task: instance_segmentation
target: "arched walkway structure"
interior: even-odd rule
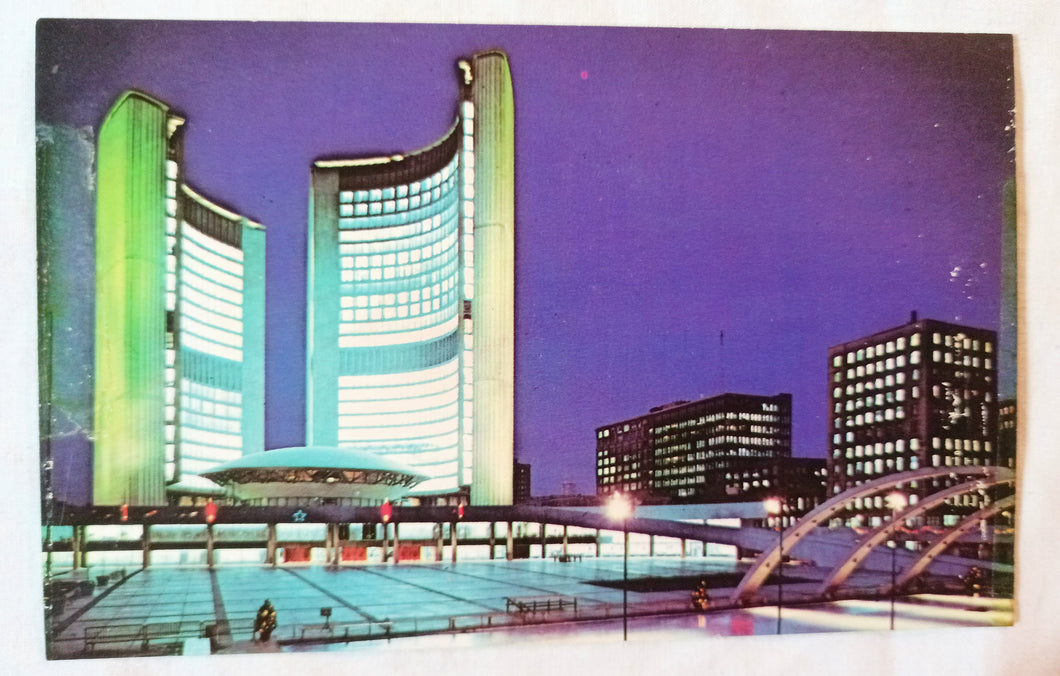
[[[790,552],[797,543],[844,509],[854,499],[872,496],[911,482],[943,477],[990,480],[1000,483],[1004,481],[1014,481],[1015,475],[1013,471],[1006,468],[990,466],[967,466],[963,467],[932,467],[888,475],[852,488],[828,500],[810,512],[785,532],[774,545],[762,551],[733,593],[730,600],[735,603],[745,603],[753,597],[780,561],[781,552]],[[978,489],[976,484],[971,488]]]
[[[833,592],[847,580],[872,550],[888,541],[896,530],[909,519],[915,518],[955,496],[980,491],[991,486],[1014,483],[1014,477],[993,477],[963,482],[927,496],[916,504],[909,506],[897,513],[893,519],[884,523],[868,534],[862,541],[855,544],[846,558],[835,566],[821,584],[817,593],[823,596]]]
[[[979,527],[980,522],[1014,506],[1017,498],[1013,495],[1004,498],[975,512],[967,517],[924,551],[914,564],[901,573],[895,582],[894,589],[901,589],[917,577],[943,552],[954,542],[965,534]],[[883,593],[888,594],[893,593],[889,584]]]

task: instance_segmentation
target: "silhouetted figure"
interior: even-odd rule
[[[254,631],[255,635],[260,634],[260,640],[264,642],[269,640],[272,632],[277,627],[277,612],[268,599],[263,604],[259,609],[256,616],[254,626]]]
[[[692,605],[695,610],[705,610],[709,607],[710,601],[707,584],[705,580],[701,580],[693,591],[692,600]]]

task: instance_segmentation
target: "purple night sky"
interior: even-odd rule
[[[553,27],[58,21],[38,24],[38,122],[96,129],[111,102],[124,88],[137,87],[166,101],[187,117],[186,177],[203,194],[267,226],[267,449],[304,443],[305,257],[310,164],[316,157],[409,152],[439,139],[455,115],[458,58],[480,49],[501,46],[510,56],[516,104],[516,455],[533,466],[534,495],[560,492],[561,481],[575,481],[580,492],[594,492],[595,427],[641,414],[657,404],[732,391],[794,395],[794,455],[822,457],[826,449],[827,347],[905,322],[913,309],[923,317],[999,329],[1002,185],[1014,174],[1012,44],[1008,36]],[[1014,395],[1014,373],[1002,373],[1002,395]],[[91,405],[69,414],[87,425]],[[91,328],[77,331],[90,356]],[[92,275],[91,258],[75,274]]]

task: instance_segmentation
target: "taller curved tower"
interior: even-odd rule
[[[407,155],[316,161],[312,169],[308,254],[307,445],[344,446],[391,456],[419,470],[428,477],[414,492],[425,499],[453,498],[469,492],[473,504],[508,504],[512,503],[514,326],[514,147],[512,87],[506,55],[490,50],[458,63],[463,87],[455,122],[435,144]]]

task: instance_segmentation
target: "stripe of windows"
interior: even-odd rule
[[[182,230],[182,234],[186,240],[189,239],[201,248],[235,262],[241,265],[244,258],[243,251],[239,248],[213,238],[201,232],[192,224],[185,221]]]
[[[174,218],[177,214],[177,181],[179,173],[179,166],[175,161],[167,159],[165,169],[166,216]]]
[[[436,476],[442,473],[436,469],[448,463],[455,463],[456,449],[452,445],[444,447],[432,448],[425,450],[405,452],[384,452],[379,454],[388,458],[411,466],[426,473],[431,476]]]
[[[426,342],[452,334],[458,327],[459,318],[455,314],[444,322],[413,330],[406,330],[404,325],[412,320],[397,320],[388,324],[378,323],[373,326],[395,329],[388,332],[378,332],[366,334],[348,335],[340,335],[338,342],[340,348],[381,347]],[[340,331],[348,331],[356,325],[344,324],[340,326]],[[444,316],[445,312],[439,312],[435,316]]]
[[[190,477],[211,469],[223,462],[237,459],[242,456],[240,451],[228,452],[218,452],[219,449],[215,449],[193,445],[182,445],[182,453],[181,464],[183,476]],[[193,455],[184,455],[184,451],[190,451]]]
[[[413,489],[412,493],[421,495],[426,494],[440,493],[452,491],[458,488],[455,470],[452,473],[425,481],[419,484]]]
[[[462,482],[469,485],[472,479],[473,457],[473,432],[474,380],[473,321],[469,318],[464,318],[464,336],[463,357],[461,363],[462,419],[461,435],[462,434],[463,471]]]
[[[190,256],[213,268],[217,269],[238,278],[241,286],[243,273],[243,265],[241,261],[237,261],[213,251],[206,247],[196,243],[192,238],[187,236],[189,232],[194,232],[194,228],[188,226],[183,229],[185,235],[181,243],[182,247],[182,254]],[[215,240],[204,238],[213,245],[221,244]]]
[[[455,194],[446,199],[425,207],[398,214],[355,218],[339,218],[338,223],[339,228],[338,235],[340,243],[366,242],[395,240],[430,232],[444,224],[451,224],[457,216],[459,204]]]
[[[185,251],[188,255],[182,257],[182,264],[185,269],[190,270],[202,277],[208,279],[231,289],[238,291],[242,291],[243,287],[243,280],[241,276],[229,273],[208,263]],[[181,244],[184,246],[187,240]]]
[[[450,312],[434,317],[428,315],[453,307],[458,301],[455,289],[457,282],[456,275],[452,274],[436,283],[408,291],[366,294],[357,296],[344,296],[340,301],[340,321],[346,323],[354,322],[383,321],[399,318],[420,317],[406,322],[397,322],[391,330],[402,330],[427,326],[448,318]],[[344,325],[340,329],[341,333],[365,333],[386,330],[386,326],[359,326],[355,324]]]
[[[340,281],[344,283],[388,281],[398,279],[412,278],[430,273],[456,259],[457,232],[455,228],[444,230],[439,230],[413,239],[340,245]]]
[[[469,101],[464,101],[462,105],[463,113],[463,140],[462,149],[463,171],[462,208],[462,221],[464,280],[464,298],[473,300],[474,294],[474,200],[475,190],[474,185],[475,175],[474,132],[474,104]]]
[[[340,191],[339,196],[339,212],[341,217],[381,215],[418,208],[440,199],[455,187],[455,179],[457,158],[455,157],[442,170],[422,180],[387,188],[351,191]]]
[[[429,424],[450,421],[455,425],[458,420],[458,402],[453,402],[442,406],[431,408],[421,408],[389,413],[380,413],[362,412],[353,407],[355,413],[344,412],[340,403],[339,427],[348,428],[395,428],[407,428]]]
[[[405,386],[421,387],[430,386],[433,381],[435,390],[424,389],[424,393],[437,392],[445,389],[440,383],[455,382],[458,365],[457,360],[453,360],[425,369],[384,374],[364,375],[351,375],[339,376],[338,383],[340,390],[340,399],[343,388],[351,388],[347,391],[357,391],[353,388],[395,388],[394,397],[410,395],[397,391],[396,387]]]
[[[176,427],[176,372],[175,368],[176,352],[172,347],[167,346],[165,353],[165,420],[164,424],[165,444],[165,469],[167,481],[174,479],[176,453],[174,440]]]
[[[338,414],[343,415],[361,415],[399,413],[404,414],[435,409],[457,403],[458,391],[454,386],[437,393],[416,397],[407,397],[380,399],[372,396],[375,392],[359,392],[366,397],[360,400],[341,399],[338,405]]]
[[[458,389],[458,378],[456,373],[440,379],[403,385],[381,386],[365,386],[354,388],[340,388],[338,392],[339,410],[344,413],[352,413],[351,406],[363,411],[363,407],[377,407],[376,412],[386,412],[390,404],[384,402],[393,402],[394,410],[415,410],[434,407],[439,398],[454,396]],[[425,402],[416,408],[412,403],[418,401]],[[452,402],[445,400],[447,404]]]
[[[440,443],[440,439],[452,437],[452,445],[456,445],[457,429],[457,419],[434,423],[396,427],[344,427],[340,425],[338,429],[338,440],[349,442],[354,441],[364,443]]]
[[[177,277],[177,252],[176,248],[177,238],[177,219],[172,216],[166,216],[166,311],[175,311],[176,301]],[[176,165],[170,160],[170,164]]]

